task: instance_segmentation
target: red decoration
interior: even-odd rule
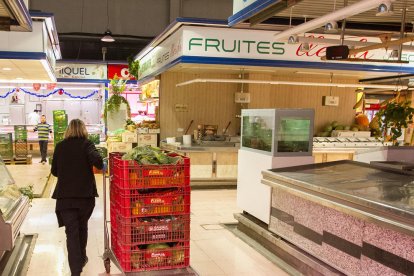
[[[33,83],[33,88],[35,91],[39,91],[41,87],[41,84],[39,83]]]
[[[63,90],[61,88],[58,93],[59,95],[63,95]]]
[[[56,83],[48,83],[47,85],[46,83],[46,87],[48,90],[52,90],[55,89],[56,85]]]
[[[14,91],[19,92],[20,90],[20,88],[16,88],[16,90]]]
[[[136,79],[131,75],[129,74],[128,69],[128,65],[124,64],[108,64],[108,68],[107,66],[108,72],[108,79],[113,79],[115,75],[116,75],[123,79],[128,78],[131,80],[132,80]]]

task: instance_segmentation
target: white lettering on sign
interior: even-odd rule
[[[126,78],[130,77],[130,75],[128,69],[129,68],[123,68],[121,71],[121,76],[122,78]]]

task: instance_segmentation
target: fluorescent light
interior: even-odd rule
[[[282,81],[255,80],[235,79],[195,79],[177,84],[176,87],[180,87],[195,83],[237,83],[260,84],[283,85],[309,86],[329,87],[350,88],[377,88],[395,90],[403,90],[408,89],[408,86],[400,85],[387,85],[365,84],[358,84],[336,83],[318,83],[314,82]]]
[[[2,70],[7,71],[11,71],[12,69],[7,67],[3,67],[5,68],[2,68]]]
[[[334,21],[338,21],[350,17],[354,15],[359,14],[377,7],[385,0],[362,0],[353,4],[320,17],[286,30],[276,34],[274,38],[276,41],[285,39],[291,36],[300,34],[305,33],[323,26],[328,23]]]
[[[23,78],[19,77],[17,77],[16,80],[23,80]]]

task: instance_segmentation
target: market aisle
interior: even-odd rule
[[[192,191],[191,266],[202,275],[277,275],[288,275],[245,243],[236,237],[229,231],[223,228],[218,224],[236,222],[233,217],[233,213],[241,211],[236,208],[236,190],[206,190],[206,191]],[[38,237],[28,272],[28,276],[70,275],[66,256],[64,228],[58,228],[54,212],[55,201],[51,199],[35,199],[21,231],[25,233],[39,233]],[[100,257],[103,252],[103,207],[102,198],[98,198],[89,226],[89,237],[87,253],[89,257],[89,261],[82,275],[105,275],[102,261]],[[112,265],[112,275],[121,275],[114,265]],[[98,191],[102,194],[101,177],[98,177]]]

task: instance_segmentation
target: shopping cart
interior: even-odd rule
[[[109,158],[104,158],[105,162],[109,162],[109,176],[106,168],[102,171],[103,179],[104,227],[104,253],[102,257],[106,273],[111,273],[111,262],[125,275],[141,275],[145,271],[145,275],[174,275],[178,272],[182,275],[198,275],[189,267],[190,203],[189,172],[189,159],[185,157],[185,163],[177,166],[156,167],[152,166],[128,165],[128,162],[121,159],[121,154],[111,153]],[[144,249],[140,249],[137,245],[149,243],[167,242],[173,240],[178,241],[175,247],[160,250],[155,253]],[[134,194],[137,189],[148,190],[148,186],[155,190],[164,191],[167,185],[173,185],[176,193],[166,192],[156,194],[155,202],[162,201],[162,205],[154,205],[154,194]],[[135,203],[136,199],[142,200],[141,208],[135,213],[135,207],[129,206],[132,199]],[[146,221],[145,217],[160,216],[162,221]],[[160,176],[160,171],[153,176],[154,172],[164,170],[164,177]],[[166,221],[164,214],[172,215],[170,220]],[[143,178],[134,178],[137,171]],[[178,198],[182,199],[180,204],[173,202]],[[163,255],[165,262],[159,262]],[[108,221],[108,202],[110,208]],[[157,261],[156,266],[150,261]],[[157,272],[157,268],[163,269]]]

